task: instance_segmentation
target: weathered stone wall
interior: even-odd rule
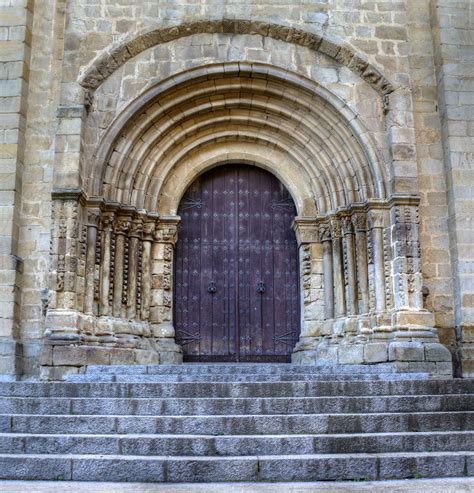
[[[449,249],[451,256],[451,270],[454,288],[454,307],[456,335],[460,343],[456,356],[464,375],[474,375],[474,181],[474,4],[469,0],[454,2],[447,0],[438,0],[431,3],[431,22],[433,30],[434,52],[438,100],[442,135],[444,168],[447,184],[447,189],[449,236]]]
[[[472,222],[472,144],[474,116],[472,112],[472,3],[435,0],[382,0],[378,1],[326,0],[281,2],[252,0],[228,1],[170,1],[164,5],[156,0],[120,2],[113,0],[80,1],[38,0],[31,2],[12,0],[2,3],[0,38],[2,93],[2,150],[1,201],[2,209],[0,347],[0,374],[36,373],[50,283],[51,193],[53,186],[75,189],[87,184],[91,164],[99,139],[117,114],[145,88],[183,70],[205,64],[232,61],[265,62],[309,77],[336,94],[358,117],[371,134],[385,162],[393,157],[396,180],[392,177],[392,185],[420,193],[420,235],[423,277],[426,288],[425,307],[434,313],[441,340],[460,358],[473,359],[469,345],[473,323]],[[272,22],[318,33],[342,43],[370,63],[407,96],[397,101],[399,113],[391,133],[391,149],[383,135],[383,107],[366,81],[322,53],[259,35],[201,34],[172,41],[147,50],[130,59],[98,88],[86,129],[82,129],[85,92],[77,80],[111,44],[116,45],[142,31],[199,19],[241,18]],[[471,365],[464,363],[464,372],[472,371]]]

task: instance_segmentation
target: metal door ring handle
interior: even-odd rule
[[[216,285],[214,281],[211,281],[208,285],[208,292],[212,294],[214,294],[217,290],[217,289]]]
[[[264,293],[266,290],[265,283],[261,281],[257,283],[257,292],[260,293]]]

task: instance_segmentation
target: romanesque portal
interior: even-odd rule
[[[432,314],[423,308],[417,193],[402,192],[407,182],[392,176],[383,150],[354,114],[327,90],[303,77],[264,64],[227,64],[190,69],[171,79],[150,86],[103,130],[97,131],[95,116],[102,103],[95,97],[85,122],[83,188],[54,190],[53,269],[53,295],[49,304],[43,359],[43,376],[52,379],[91,363],[180,363],[184,356],[203,360],[217,355],[244,359],[280,359],[290,354],[295,363],[351,364],[392,362],[399,371],[428,371],[434,374],[452,373],[450,352],[439,343]],[[286,307],[287,298],[278,301],[271,313],[263,301],[273,295],[257,265],[237,270],[245,277],[225,286],[218,272],[197,271],[196,280],[184,279],[183,246],[194,240],[212,240],[192,233],[199,222],[206,227],[204,212],[218,218],[213,225],[219,228],[219,215],[225,215],[226,200],[215,210],[197,204],[203,196],[184,195],[194,181],[214,167],[239,163],[256,176],[273,176],[287,189],[292,201],[284,193],[276,199],[275,208],[296,207],[292,224],[298,245],[298,255],[282,257],[282,262],[299,260],[297,277],[295,265],[287,268],[293,277],[278,287],[290,290],[291,308]],[[398,94],[379,81],[373,96],[388,117],[395,119]],[[262,226],[260,241],[281,235],[282,241],[291,239],[290,215]],[[214,352],[212,331],[220,316],[232,317],[236,330],[222,334],[228,349]],[[184,234],[174,263],[181,220]],[[224,303],[224,297],[229,307],[214,310],[208,302]],[[222,241],[233,241],[232,230],[220,233]],[[190,282],[197,293],[185,295],[183,285]],[[193,205],[204,214],[189,221]],[[241,285],[243,290],[237,297],[227,292]],[[211,318],[195,326],[204,312]],[[245,230],[244,221],[231,227]],[[383,139],[383,121],[377,139]],[[226,185],[221,183],[215,189],[226,191]],[[201,340],[202,352],[193,339]],[[261,318],[257,324],[249,313]],[[270,323],[268,333],[260,330]],[[270,277],[282,274],[278,268]]]

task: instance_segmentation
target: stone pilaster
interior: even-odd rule
[[[300,337],[292,355],[292,362],[299,364],[314,364],[316,357],[316,349],[322,335],[324,313],[323,290],[323,249],[319,239],[318,223],[316,218],[298,217],[294,221],[293,226],[299,247],[300,267],[301,318],[302,323]]]
[[[160,356],[160,363],[182,363],[182,350],[175,342],[175,332],[173,324],[173,268],[174,248],[176,243],[180,218],[176,216],[163,216],[157,222],[154,234],[154,241],[151,251],[151,288],[149,320],[152,334],[155,339],[156,349]]]

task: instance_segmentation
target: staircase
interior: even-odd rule
[[[89,367],[86,373],[69,377],[69,381],[52,383],[0,383],[0,479],[160,482],[282,481],[358,480],[464,476],[474,475],[474,380],[429,380],[422,374],[396,375],[386,366],[319,367],[267,364],[187,364],[178,366]]]

